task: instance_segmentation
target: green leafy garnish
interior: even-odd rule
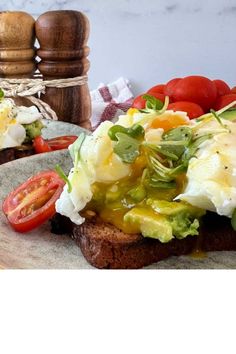
[[[116,133],[116,137],[118,140],[113,149],[116,154],[120,157],[123,162],[128,163],[133,163],[139,154],[140,154],[139,149],[141,142],[136,139],[133,138],[126,134],[119,132],[120,133]]]
[[[120,125],[115,125],[111,127],[108,131],[108,135],[112,141],[118,141],[117,133],[122,133],[134,138],[141,138],[143,137],[145,132],[143,127],[142,126],[138,124],[134,124],[132,127],[128,128],[126,128]]]
[[[85,139],[86,135],[83,131],[78,138],[72,145],[70,149],[70,154],[72,158],[74,161],[74,166],[77,167],[80,157],[80,151],[83,143]]]
[[[68,193],[71,193],[72,189],[72,186],[70,181],[63,170],[60,165],[57,164],[55,167],[55,169],[60,178],[64,180],[67,184],[68,188]]]
[[[0,101],[4,99],[4,92],[0,87]]]
[[[162,109],[164,105],[162,101],[151,95],[145,94],[141,97],[145,100],[146,100],[146,109],[156,110],[160,110]]]

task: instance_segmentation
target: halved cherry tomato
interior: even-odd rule
[[[143,109],[145,108],[146,104],[146,100],[141,97],[145,94],[143,94],[138,96],[134,99],[132,106],[132,108]],[[158,99],[164,103],[165,99],[165,95],[160,93],[148,93]]]
[[[202,108],[197,104],[192,102],[182,101],[178,102],[175,102],[168,105],[168,110],[179,111],[187,112],[189,118],[191,119],[196,118],[204,114],[204,112]]]
[[[173,96],[175,85],[182,79],[178,78],[175,78],[171,80],[165,85],[164,92],[165,95],[170,97],[171,99]]]
[[[236,92],[234,95],[233,93],[231,94],[225,95],[218,98],[215,103],[214,108],[217,110],[219,110],[224,107],[231,103],[231,102],[236,101]]]
[[[218,80],[213,80],[213,82],[215,85],[217,89],[217,96],[222,96],[230,93],[230,88],[227,84],[227,83],[222,80],[216,79]]]
[[[33,145],[34,148],[36,153],[43,153],[52,151],[52,149],[47,142],[42,136],[38,136],[34,138]]]
[[[55,203],[63,190],[64,182],[54,171],[46,171],[38,174],[28,179],[28,180],[18,187],[7,196],[3,203],[2,209],[8,220],[12,228],[21,233],[27,232],[39,226],[52,217],[55,213]]]
[[[52,150],[57,150],[69,148],[67,147],[76,141],[74,140],[77,140],[78,136],[70,135],[66,135],[68,136],[63,136],[52,138],[47,140],[47,144],[49,145]]]
[[[159,93],[163,94],[164,92],[165,85],[164,84],[161,84],[154,86],[150,88],[147,92],[147,94],[153,95],[153,93]]]
[[[193,102],[201,106],[205,112],[208,112],[210,108],[213,108],[217,95],[217,90],[215,85],[212,81],[205,77],[201,76],[190,76],[183,78],[177,82],[173,89],[173,101],[186,101]]]

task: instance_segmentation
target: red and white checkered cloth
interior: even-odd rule
[[[130,89],[129,81],[121,77],[114,82],[107,85],[101,84],[99,85],[98,89],[94,90],[90,92],[91,97],[92,109],[92,115],[91,120],[92,130],[96,129],[97,126],[102,122],[106,120],[110,120],[115,121],[118,116],[125,113],[129,109],[132,104],[134,96]]]

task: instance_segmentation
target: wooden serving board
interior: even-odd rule
[[[13,231],[10,227],[0,208],[0,268],[15,269],[88,269],[92,268],[85,260],[78,247],[71,238],[64,234],[62,236],[51,234],[50,229],[50,224],[48,223],[37,229],[27,234],[20,234]],[[23,182],[29,177],[42,170],[53,169],[56,164],[60,164],[67,173],[71,167],[72,163],[67,150],[62,150],[45,154],[41,154],[30,157],[17,160],[0,166],[0,204],[7,194],[18,185]],[[212,269],[216,268],[221,269],[236,269],[236,252],[211,252],[207,257],[196,259],[189,256],[173,257],[147,267],[150,269]]]

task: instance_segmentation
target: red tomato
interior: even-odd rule
[[[33,146],[35,150],[36,153],[43,153],[52,151],[52,149],[49,145],[46,140],[43,139],[42,136],[38,136],[34,138],[33,142]]]
[[[47,140],[47,143],[52,150],[57,150],[64,149],[69,148],[67,147],[76,141],[78,137],[76,136],[70,135],[72,136],[67,135],[69,136],[63,136],[57,137],[50,139]]]
[[[44,171],[32,177],[18,187],[7,196],[3,203],[2,209],[13,229],[14,229],[18,232],[25,233],[39,226],[52,217],[55,213],[55,202],[59,197],[63,189],[64,181],[60,179],[56,172],[52,171]]]
[[[146,100],[141,97],[145,94],[143,94],[138,96],[134,99],[132,106],[132,108],[143,109],[144,109],[146,104]],[[164,103],[165,99],[165,95],[160,93],[152,93],[151,95],[158,99]]]
[[[179,78],[175,78],[171,80],[165,85],[164,92],[165,95],[170,97],[171,98],[172,98],[175,86],[181,79]]]
[[[132,108],[143,109],[145,108],[146,100],[145,100],[141,97],[145,94],[140,94],[142,95],[137,96],[134,100],[132,104]]]
[[[219,110],[224,107],[231,103],[231,102],[236,101],[236,93],[234,94],[230,94],[219,97],[215,103],[214,108],[216,109],[214,110]],[[235,104],[234,108],[236,106]]]
[[[155,93],[159,93],[163,94],[164,92],[165,85],[164,84],[160,84],[155,86],[154,86],[150,88],[147,92],[147,94],[153,95],[151,94]]]
[[[202,108],[198,104],[191,102],[182,101],[178,102],[175,102],[168,105],[168,109],[171,110],[176,111],[180,111],[187,112],[189,118],[191,119],[196,118],[204,114],[204,112]]]
[[[230,90],[230,93],[235,93],[236,95],[236,86],[234,87]]]
[[[177,82],[173,89],[173,97],[174,101],[186,101],[193,102],[201,106],[206,113],[209,109],[213,107],[215,101],[217,96],[217,90],[215,85],[212,81],[205,77],[201,76],[189,76],[182,79]]]
[[[230,93],[230,88],[227,84],[227,83],[222,80],[220,80],[216,79],[218,80],[213,80],[213,82],[216,86],[217,92],[217,96],[222,96]]]

